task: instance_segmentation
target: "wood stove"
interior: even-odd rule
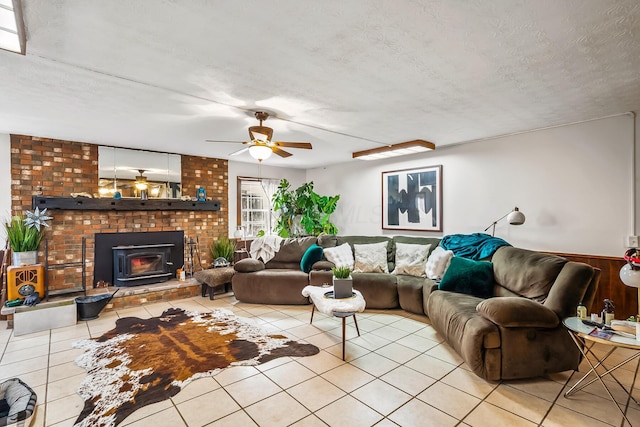
[[[176,245],[170,244],[157,244],[153,245],[144,245],[116,246],[112,248],[113,252],[114,270],[114,284],[117,286],[134,286],[162,282],[167,280],[172,276],[171,267],[174,265],[172,259],[172,248]]]
[[[176,269],[182,267],[184,263],[184,231],[166,231],[158,232],[95,233],[94,272],[94,287],[105,282],[109,285],[124,286],[128,287],[162,282],[175,277]],[[124,250],[117,254],[115,249]]]

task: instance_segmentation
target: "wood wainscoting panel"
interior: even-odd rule
[[[607,298],[611,299],[615,305],[615,319],[625,319],[639,314],[638,307],[638,289],[626,286],[620,279],[619,272],[625,262],[621,257],[614,257],[558,253],[552,253],[555,255],[561,256],[571,261],[582,262],[590,265],[601,270],[601,275],[597,292],[596,293],[592,307],[587,307],[588,313],[600,313],[603,308],[603,300]]]

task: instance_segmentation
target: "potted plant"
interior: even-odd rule
[[[272,199],[273,207],[278,214],[275,230],[281,238],[292,237],[304,235],[337,234],[338,229],[330,220],[330,216],[335,210],[340,196],[321,196],[312,189],[314,185],[312,181],[304,184],[292,191],[288,180],[282,179]]]
[[[4,226],[9,244],[12,251],[12,264],[17,266],[35,264],[37,263],[37,250],[45,234],[45,227],[49,227],[46,221],[53,219],[46,214],[47,208],[40,211],[37,207],[34,212],[26,211],[24,217],[20,215],[15,215],[4,221]]]
[[[334,296],[335,299],[344,298],[348,298],[352,297],[352,286],[351,267],[332,267],[333,276]]]
[[[230,238],[226,236],[222,236],[217,239],[213,241],[210,247],[210,251],[212,258],[214,261],[214,266],[220,266],[221,262],[220,258],[226,260],[226,265],[230,264],[233,260],[233,256],[236,249],[236,240]]]

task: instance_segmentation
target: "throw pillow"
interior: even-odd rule
[[[354,272],[364,272],[389,273],[387,261],[387,241],[370,244],[354,244],[355,259]]]
[[[351,248],[347,242],[341,245],[331,248],[324,248],[324,255],[327,260],[331,262],[337,267],[346,267],[353,268],[354,263],[354,259],[353,254]]]
[[[323,248],[316,244],[312,244],[305,252],[302,257],[300,263],[300,269],[306,273],[310,272],[314,263],[321,260],[323,256]]]
[[[454,254],[452,250],[446,250],[440,246],[437,246],[432,252],[429,256],[426,265],[426,275],[429,279],[436,280],[440,280],[444,275]]]
[[[488,298],[492,296],[495,282],[493,271],[493,263],[484,261],[476,261],[460,257],[453,257],[449,266],[438,286],[438,289],[468,294],[482,298]]]
[[[410,244],[396,242],[395,262],[396,266],[392,273],[396,275],[402,274],[420,277],[425,277],[425,265],[431,245]]]

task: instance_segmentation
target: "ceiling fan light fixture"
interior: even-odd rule
[[[260,162],[270,157],[272,153],[272,149],[265,145],[253,145],[249,147],[249,153],[252,157]]]
[[[405,155],[412,154],[434,150],[435,148],[435,144],[431,142],[423,140],[414,140],[382,147],[360,151],[352,153],[352,157],[364,160],[374,160]]]
[[[269,138],[267,134],[256,132],[252,132],[252,134],[253,140],[262,142],[264,143],[269,142]]]
[[[147,178],[142,174],[146,171],[144,170],[138,170],[140,174],[139,176],[136,176],[135,185],[136,189],[141,190],[139,191],[146,190],[148,187],[148,183]]]

